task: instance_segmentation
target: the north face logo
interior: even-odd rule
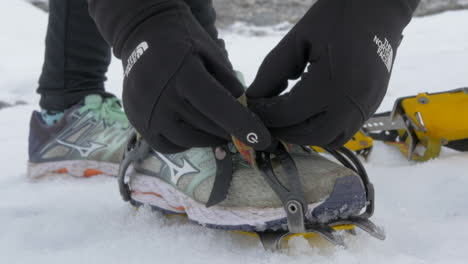
[[[393,63],[393,58],[394,54],[392,46],[386,38],[384,38],[384,41],[380,40],[377,36],[375,36],[373,41],[378,47],[377,54],[379,55],[386,66],[389,72],[391,72],[392,67]]]
[[[145,41],[144,41],[137,46],[130,56],[127,61],[127,65],[124,72],[126,77],[129,75],[133,67],[139,59],[145,52],[149,47],[147,42]]]

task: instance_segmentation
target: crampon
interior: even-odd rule
[[[121,194],[124,200],[135,206],[147,205],[154,210],[169,214],[185,214],[190,221],[211,228],[257,236],[266,250],[277,251],[283,249],[291,237],[301,236],[305,238],[320,237],[334,245],[347,248],[342,235],[355,233],[358,228],[378,239],[385,240],[385,232],[369,220],[374,211],[374,189],[362,164],[352,151],[344,147],[336,149],[324,149],[343,166],[319,156],[312,148],[295,146],[315,159],[300,158],[291,145],[279,143],[274,151],[268,152],[254,151],[234,138],[234,146],[220,148],[193,150],[177,157],[155,152],[141,137],[134,133],[130,138],[125,155],[119,170],[118,180]],[[206,165],[210,161],[217,163],[209,196],[204,200],[185,191],[174,179],[175,172],[171,169],[183,170],[182,162],[192,166],[186,175],[193,174],[187,179],[196,179],[205,172],[204,167],[198,167],[196,158],[190,158],[193,153],[207,157],[202,163]],[[239,183],[242,179],[248,182],[242,196],[259,195],[263,192],[269,191],[276,201],[275,206],[265,209],[263,205],[248,206],[240,205],[236,207],[231,205],[236,192],[240,191]],[[334,186],[324,198],[311,203],[311,189],[321,191],[320,183],[313,185],[314,179],[328,182],[330,177],[337,177]],[[240,157],[250,168],[244,171],[235,168]],[[304,166],[314,171],[304,179]],[[317,171],[342,174],[324,177]],[[148,166],[142,174],[135,173],[139,166]],[[255,182],[249,182],[250,177],[257,177]],[[238,203],[242,204],[242,197],[237,196]],[[168,167],[167,163],[171,163],[172,169]],[[164,173],[171,175],[165,178]],[[246,175],[250,171],[256,173]],[[309,181],[305,186],[303,181]],[[132,171],[128,169],[133,165]]]
[[[356,235],[356,228],[361,229],[373,237],[380,240],[385,240],[386,236],[384,230],[373,223],[370,219],[374,213],[375,203],[375,196],[373,184],[371,183],[364,167],[360,161],[352,151],[345,147],[334,149],[323,149],[344,166],[356,172],[360,176],[365,188],[367,197],[367,206],[360,215],[335,220],[325,223],[321,223],[314,221],[310,221],[306,211],[306,203],[300,183],[299,174],[293,159],[289,154],[285,145],[279,144],[277,149],[273,153],[259,152],[255,152],[255,155],[250,154],[249,160],[260,170],[270,186],[275,192],[283,203],[287,218],[287,226],[286,230],[273,231],[266,231],[251,233],[258,236],[266,250],[277,251],[283,249],[287,241],[293,237],[300,236],[307,238],[319,236],[334,245],[340,247],[347,248],[341,230],[345,230],[347,234]],[[279,180],[273,169],[271,156],[275,156],[283,171],[287,176],[289,181],[288,185],[289,189]],[[242,145],[237,148],[243,149]],[[237,140],[236,145],[240,144]]]
[[[431,159],[436,158],[440,155],[442,147],[446,147],[459,151],[468,151],[468,88],[460,88],[454,90],[436,93],[421,93],[415,96],[399,98],[396,102],[392,112],[379,113],[366,122],[363,129],[372,139],[383,141],[389,145],[397,147],[409,160],[418,161],[427,161]]]

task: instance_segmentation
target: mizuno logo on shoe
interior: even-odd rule
[[[94,142],[89,142],[89,146],[82,146],[69,143],[58,139],[55,141],[61,145],[71,148],[78,151],[83,158],[87,158],[90,155],[97,150],[101,149],[106,147],[107,145],[102,144]]]
[[[170,171],[171,177],[171,182],[175,184],[177,184],[180,178],[185,175],[192,173],[197,173],[200,171],[195,168],[194,168],[192,164],[185,159],[182,159],[182,166],[180,166],[172,161],[161,153],[155,152],[160,159],[167,165]]]
[[[373,41],[378,47],[377,53],[380,57],[384,63],[388,70],[388,72],[391,72],[392,66],[393,64],[394,54],[392,46],[386,38],[384,38],[384,41],[380,40],[377,36],[375,36]]]
[[[125,76],[128,77],[132,69],[139,59],[145,52],[149,47],[148,43],[145,41],[143,42],[141,42],[135,49],[127,60],[127,64],[125,70]]]

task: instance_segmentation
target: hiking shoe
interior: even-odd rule
[[[99,95],[88,95],[83,102],[72,107],[64,112],[64,116],[55,124],[50,126],[45,123],[39,112],[33,112],[30,124],[28,177],[35,178],[56,174],[67,174],[78,177],[91,177],[97,175],[106,175],[113,176],[117,175],[118,167],[124,151],[126,141],[130,131],[129,123],[122,109],[118,99],[114,97],[104,98]]]
[[[216,153],[210,148],[194,148],[187,151],[175,154],[167,155],[151,150],[145,158],[133,162],[126,174],[130,196],[130,202],[136,206],[145,205],[168,214],[185,214],[192,221],[211,228],[227,230],[256,231],[285,229],[287,223],[285,210],[281,201],[258,170],[254,169],[234,148],[230,149],[234,171],[226,199],[217,205],[209,207],[206,206],[215,185],[215,180],[217,172]],[[290,153],[294,160],[300,174],[300,178],[307,203],[307,214],[310,221],[316,223],[328,223],[333,220],[342,219],[358,214],[366,205],[366,190],[360,177],[352,171],[313,152],[307,151],[300,147],[293,147]],[[277,176],[283,183],[287,181],[286,177],[278,171]]]

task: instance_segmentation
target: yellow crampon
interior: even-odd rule
[[[364,126],[368,130],[379,130],[379,125],[383,125],[381,130],[386,134],[370,134],[375,139],[379,139],[384,141],[388,144],[399,148],[401,152],[411,160],[420,161],[426,161],[439,156],[441,151],[442,146],[444,146],[461,151],[468,151],[468,88],[463,88],[450,91],[437,93],[421,93],[415,96],[401,98],[397,100],[393,111],[388,117],[390,123],[386,124],[382,121],[382,117],[373,118]]]
[[[237,233],[243,235],[253,237],[260,240],[266,250],[270,250],[275,251],[287,249],[291,246],[287,243],[292,239],[296,237],[301,237],[305,239],[311,246],[319,248],[325,247],[330,244],[328,240],[323,236],[318,233],[313,232],[305,233],[289,234],[281,235],[276,237],[272,240],[265,237],[265,234],[261,233],[250,232],[240,231],[233,231],[233,233]],[[337,231],[347,231],[351,235],[356,235],[355,226],[350,224],[344,224],[340,225],[332,226],[332,230]],[[332,243],[331,245],[338,246]],[[345,244],[342,245],[346,248]]]
[[[413,130],[419,140],[418,147],[422,147],[422,153],[418,153],[417,148],[415,153],[419,158],[419,160],[426,160],[439,156],[442,145],[448,145],[452,142],[468,139],[468,90],[464,89],[460,89],[452,91],[434,94],[422,93],[412,98],[407,98],[401,101],[401,107],[408,118],[418,126]]]
[[[306,239],[310,239],[318,237],[319,235],[315,233],[296,233],[298,234],[293,234],[287,235],[284,239],[285,241],[289,241],[291,238],[296,237],[302,237]],[[336,231],[347,230],[355,230],[355,226],[353,225],[337,225],[339,226],[335,226],[332,228]],[[231,232],[249,236],[258,238],[258,234],[253,232],[239,231],[233,231]]]
[[[367,159],[371,152],[373,147],[373,139],[369,136],[362,130],[360,130],[354,135],[352,139],[348,141],[345,145],[345,147],[353,151],[357,154],[364,157],[366,159]],[[311,146],[314,150],[321,153],[326,152],[323,148],[315,146]]]

